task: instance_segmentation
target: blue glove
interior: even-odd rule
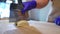
[[[60,16],[59,16],[53,21],[57,24],[55,25],[59,25],[60,27]]]
[[[26,11],[36,8],[36,1],[30,1],[28,2],[23,2],[24,8],[22,10],[22,14],[25,14]]]

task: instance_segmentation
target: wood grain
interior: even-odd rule
[[[7,31],[3,34],[40,34],[42,33],[38,31],[35,27],[31,26],[32,27],[20,27],[16,29],[8,31]]]

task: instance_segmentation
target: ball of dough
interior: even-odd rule
[[[20,20],[22,21],[18,21],[17,24],[18,27],[22,27],[29,26],[29,23],[25,20]]]

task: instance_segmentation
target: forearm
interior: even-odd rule
[[[35,0],[37,4],[36,8],[42,8],[46,6],[48,4],[49,0]]]
[[[25,12],[26,11],[36,8],[40,8],[39,9],[44,7],[48,4],[49,0],[35,0],[33,1],[23,2],[24,7],[22,11],[23,15]]]

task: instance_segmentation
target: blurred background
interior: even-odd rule
[[[52,13],[53,8],[52,4],[53,6],[53,1],[52,3],[53,0],[52,1],[50,0],[49,1],[48,5],[41,9],[35,9],[37,8],[30,10],[29,11],[29,19],[34,20],[43,21],[47,22],[51,13]],[[14,18],[14,15],[12,11],[10,11],[10,4],[13,2],[10,0],[0,0],[0,20],[3,19],[9,19],[10,14],[10,12],[12,16],[10,17]],[[32,0],[22,0],[22,2],[25,2],[30,1]],[[15,0],[16,4],[18,2]]]

